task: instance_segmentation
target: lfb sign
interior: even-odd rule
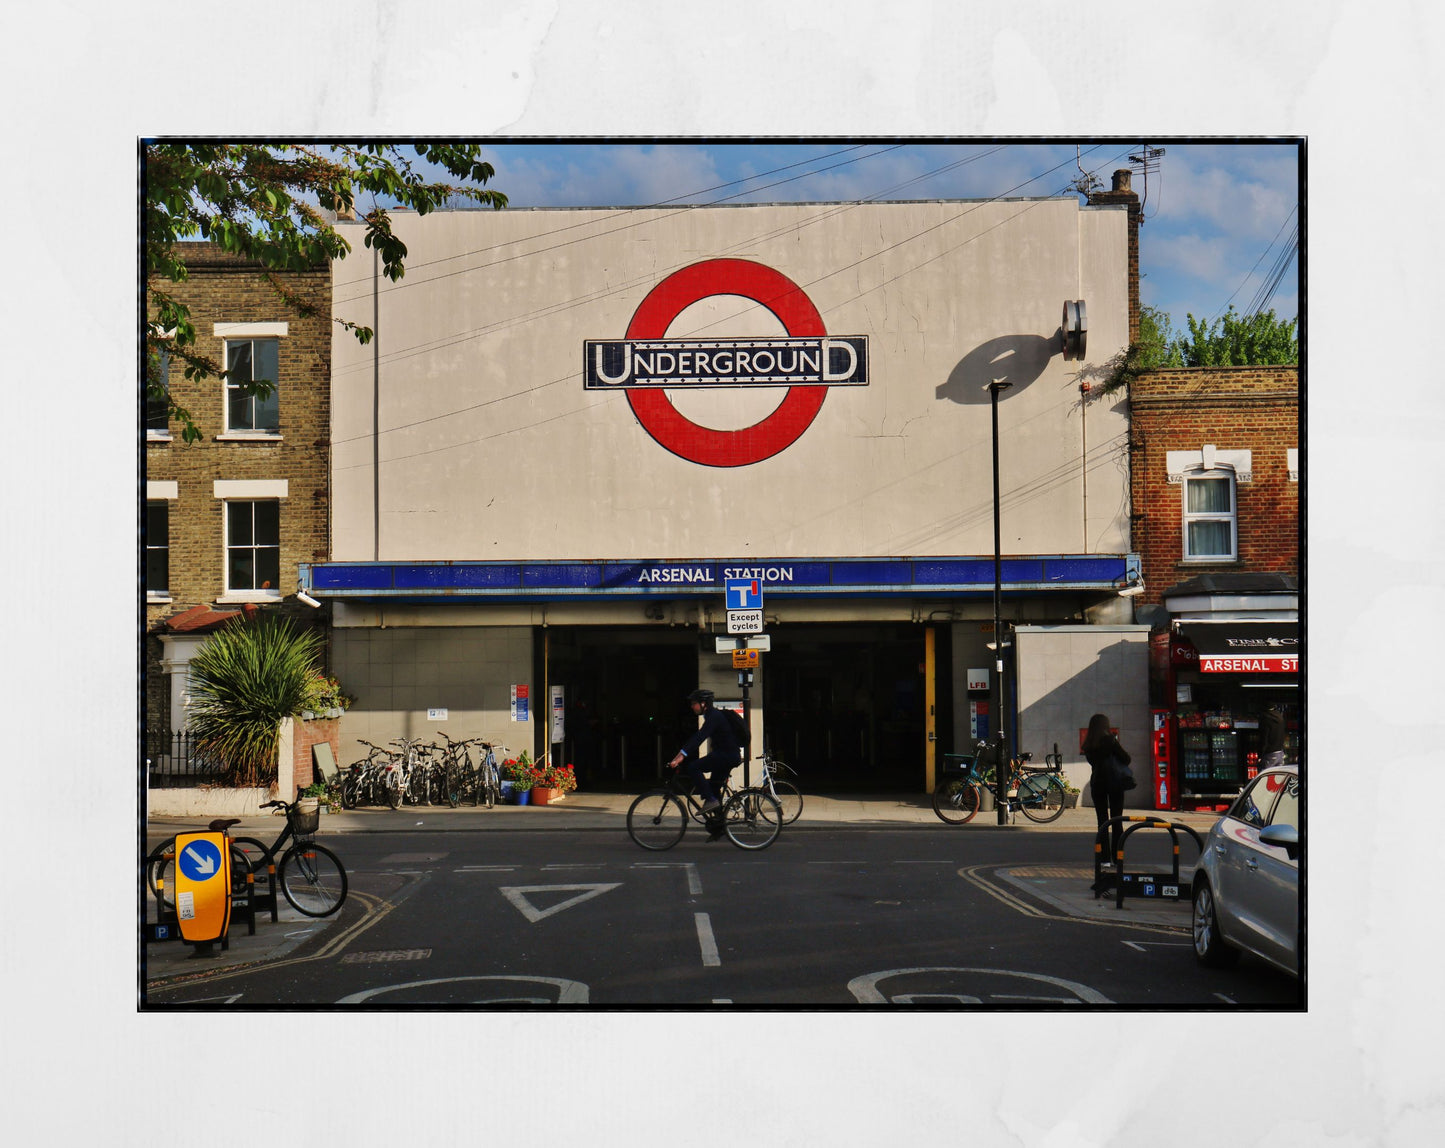
[[[623,340],[588,340],[584,346],[584,388],[624,391],[635,416],[655,441],[676,455],[702,465],[728,467],[751,465],[776,455],[796,441],[815,420],[830,386],[866,386],[868,381],[868,345],[866,336],[829,336],[817,309],[800,287],[776,270],[748,260],[714,258],[682,269],[662,280],[640,303]],[[745,297],[772,312],[787,330],[787,337],[744,339],[667,339],[667,328],[683,310],[699,301],[719,294]],[[733,431],[703,427],[680,414],[664,389],[733,387],[786,386],[788,392],[774,411],[754,425]]]

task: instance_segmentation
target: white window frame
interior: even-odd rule
[[[1239,542],[1238,528],[1239,486],[1252,483],[1252,451],[1248,449],[1220,449],[1207,442],[1197,451],[1166,451],[1167,483],[1181,486],[1181,564],[1216,565],[1238,562]],[[1188,479],[1226,478],[1230,480],[1230,511],[1228,515],[1217,513],[1190,514],[1188,507]],[[1192,556],[1189,547],[1189,527],[1192,522],[1226,520],[1230,523],[1230,555]]]
[[[232,343],[264,341],[275,341],[277,345],[277,374],[280,375],[280,340],[289,336],[288,322],[232,322],[213,324],[213,334],[223,340],[221,360],[223,364],[229,364],[229,348]],[[283,439],[279,430],[232,429],[230,425],[230,383],[225,383],[223,387],[223,432],[216,437],[220,441],[257,441],[274,442]],[[278,401],[278,422],[279,418],[279,396],[282,382],[279,377],[273,381]]]
[[[270,602],[283,598],[280,530],[278,522],[277,551],[278,558],[276,583],[271,589],[233,588],[229,584],[231,548],[229,541],[232,504],[274,501],[282,504],[289,494],[289,480],[274,480],[215,480],[213,487],[213,496],[223,502],[221,550],[223,595],[218,599],[220,603]]]
[[[1213,469],[1197,468],[1184,472],[1181,484],[1181,530],[1182,562],[1208,564],[1232,563],[1238,561],[1238,482],[1232,467],[1217,465]],[[1227,522],[1229,529],[1229,550],[1227,554],[1196,555],[1190,552],[1189,530],[1192,523]],[[1189,494],[1191,483],[1200,481],[1227,482],[1230,504],[1229,512],[1189,512]]]
[[[153,502],[168,502],[178,500],[178,482],[170,481],[148,480],[146,486],[146,500],[148,505]],[[168,585],[164,591],[154,591],[147,587],[146,594],[147,603],[167,603],[173,600],[170,592],[169,549],[169,537],[166,549],[167,549]]]

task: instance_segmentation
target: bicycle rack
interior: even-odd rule
[[[273,855],[266,854],[265,869],[268,879],[267,885],[268,891],[264,894],[256,892],[255,887],[256,871],[248,872],[246,881],[247,885],[247,913],[250,926],[250,932],[254,934],[254,923],[256,908],[269,909],[271,922],[279,922],[277,865]],[[233,913],[236,904],[233,900]]]
[[[1202,840],[1197,832],[1188,825],[1148,816],[1125,816],[1110,819],[1098,828],[1094,845],[1094,860],[1095,878],[1093,889],[1096,900],[1100,898],[1109,884],[1113,886],[1117,908],[1122,909],[1125,896],[1172,900],[1187,900],[1189,893],[1181,886],[1178,830],[1182,829],[1193,838],[1198,852],[1202,855]],[[1124,862],[1128,836],[1140,829],[1166,829],[1171,837],[1171,870],[1167,873],[1152,871],[1128,872]],[[1115,874],[1105,875],[1102,867],[1110,828],[1127,822],[1133,823],[1123,829],[1116,859],[1117,870]]]

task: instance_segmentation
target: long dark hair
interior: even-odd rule
[[[1099,748],[1106,739],[1112,736],[1110,722],[1105,714],[1099,713],[1092,716],[1088,725],[1082,749],[1086,753]]]

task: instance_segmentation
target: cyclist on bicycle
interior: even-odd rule
[[[742,747],[726,714],[714,707],[713,691],[698,689],[688,695],[687,700],[695,714],[703,718],[700,726],[668,764],[673,769],[685,763],[687,772],[704,799],[703,810],[713,818],[708,840],[716,840],[725,830],[720,814],[719,792],[731,771],[741,763]],[[710,752],[702,756],[697,755],[703,741],[709,741]]]

